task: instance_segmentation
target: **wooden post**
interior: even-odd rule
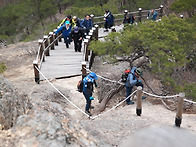
[[[180,93],[178,99],[177,111],[175,121],[175,125],[178,127],[180,127],[182,120],[183,105],[184,97],[185,97],[185,93]]]
[[[98,39],[99,34],[98,33],[99,25],[95,25],[95,30],[96,28],[95,33],[95,40],[99,40]]]
[[[44,42],[45,46],[45,50],[47,48],[49,44],[48,43],[48,36],[46,35],[44,35],[44,40],[45,44]],[[49,51],[49,47],[45,52],[45,55],[48,56],[50,55]]]
[[[136,109],[136,113],[139,117],[141,115],[142,111],[142,87],[140,86],[138,87],[137,88],[137,98],[136,102],[137,104]]]
[[[86,72],[86,62],[84,60],[82,63],[82,78],[83,80],[85,76],[86,78],[87,73]]]
[[[54,44],[55,43],[51,44],[54,40],[53,32],[51,32],[49,33],[50,37],[51,50],[54,50]]]
[[[35,81],[38,85],[40,81],[40,77],[38,69],[37,71],[38,66],[38,62],[39,61],[35,60],[34,59],[33,64],[34,69]]]
[[[125,19],[128,13],[128,10],[124,10],[124,17]]]
[[[111,27],[111,32],[116,32],[116,30],[114,26]]]
[[[92,27],[93,34],[92,38],[93,36],[93,40],[95,37],[95,32],[96,28],[94,27]]]
[[[40,61],[43,55],[43,62],[45,62],[44,48],[43,43],[43,39],[39,39],[38,42],[40,46]]]
[[[141,22],[142,18],[142,8],[137,9],[139,10],[138,17],[139,15],[138,19],[138,22]]]
[[[62,38],[60,36],[59,38],[59,42],[62,42]],[[58,37],[62,32],[61,30],[58,34]],[[59,26],[56,28],[59,29],[61,27]]]
[[[58,46],[58,40],[56,40],[55,43],[56,46]],[[54,38],[55,40],[58,36],[57,37],[58,33],[57,35],[55,34],[54,34]],[[55,33],[57,30],[58,29],[54,29],[53,32]]]
[[[94,22],[94,14],[91,14],[90,16],[91,18],[93,24]]]
[[[88,48],[89,40],[88,39],[84,39],[84,43],[85,57],[85,61],[88,61]]]
[[[183,15],[179,15],[181,16],[179,17],[183,19],[184,16]]]
[[[163,5],[160,5],[160,13],[159,17],[161,18],[163,15]]]

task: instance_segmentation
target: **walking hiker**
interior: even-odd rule
[[[131,13],[130,15],[126,15],[124,18],[123,23],[126,24],[133,24],[135,19],[135,18]]]
[[[83,37],[84,39],[84,34],[82,30],[77,26],[75,26],[73,30],[71,32],[71,37],[74,42],[74,46],[75,52],[78,52],[76,51],[81,52],[82,42]]]
[[[64,43],[65,43],[67,48],[69,48],[69,44],[71,43],[71,36],[70,35],[72,27],[71,26],[69,21],[67,21],[54,33],[56,34],[61,31],[62,31],[62,34],[64,39]]]
[[[83,80],[83,94],[86,100],[86,102],[85,113],[91,116],[91,114],[89,110],[89,109],[93,109],[95,107],[91,106],[91,101],[95,99],[92,97],[93,89],[93,85],[94,83],[96,88],[97,86],[97,84],[95,80],[96,80],[98,79],[97,75],[93,72],[90,73],[90,74],[86,76]]]
[[[87,14],[85,17],[86,18],[82,20],[80,24],[80,26],[84,29],[85,35],[85,36],[88,35],[88,34],[90,30],[93,26],[92,20],[90,19],[90,15]]]
[[[62,20],[59,26],[61,26],[67,21],[71,22],[70,23],[70,25],[72,25],[73,27],[74,23],[72,19],[72,16],[71,15],[67,15],[67,17]]]
[[[71,27],[75,28],[73,27],[78,26],[80,29],[81,25],[80,27],[80,22],[79,18],[78,18],[75,16],[74,15],[72,21],[74,22],[74,26]]]
[[[141,86],[143,89],[143,84],[141,80],[139,79],[141,75],[142,77],[143,73],[141,68],[133,67],[128,75],[125,85],[126,91],[126,98],[132,93],[132,90],[134,86]],[[128,99],[126,99],[126,103],[129,105],[131,105],[135,103],[131,101],[129,97]],[[144,99],[145,99],[145,97],[141,98]]]
[[[104,32],[108,32],[108,27],[110,29],[114,24],[114,18],[110,11],[108,10],[106,10],[104,16],[104,22],[105,20],[104,29],[105,27]]]
[[[147,19],[152,20],[156,20],[157,15],[158,13],[154,10],[150,10],[152,11],[149,11]]]

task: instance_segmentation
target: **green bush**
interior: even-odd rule
[[[3,73],[6,69],[6,65],[2,62],[0,65],[0,73]]]

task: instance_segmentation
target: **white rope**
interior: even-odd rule
[[[117,83],[121,85],[126,85],[124,83],[120,82],[121,80],[118,81],[112,80],[109,79],[104,77],[97,74],[96,75],[102,79],[113,83]],[[84,67],[87,71],[92,72],[92,71]]]
[[[77,106],[66,97],[65,98],[64,94],[55,87],[44,75],[37,67],[35,67],[39,72],[51,86],[63,97],[72,105],[84,114],[88,117],[90,118],[90,116],[83,111]]]
[[[113,110],[123,103],[124,102],[134,94],[135,94],[137,90],[136,90],[125,99],[116,105],[112,108],[105,112],[97,115],[93,117],[89,117],[92,119],[98,118],[99,117]]]
[[[153,97],[162,98],[172,98],[180,96],[179,95],[179,94],[171,96],[161,96],[153,94],[147,93],[149,92],[142,91],[143,93]]]
[[[190,103],[196,104],[196,102],[186,99],[183,100]]]

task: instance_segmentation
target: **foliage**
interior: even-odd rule
[[[185,0],[187,1],[183,0],[176,0],[171,6],[171,10],[173,10],[179,13],[179,12],[183,12],[184,11],[188,12],[188,13],[190,17],[194,15],[196,6],[196,0]]]
[[[91,43],[90,48],[94,51],[99,55],[106,55],[115,60],[120,56],[125,60],[131,63],[135,60],[143,56],[147,58],[150,61],[148,65],[152,70],[155,73],[160,76],[161,80],[166,84],[164,85],[172,86],[176,86],[176,82],[171,76],[175,70],[184,66],[191,61],[189,56],[194,49],[195,41],[196,37],[195,34],[195,30],[191,29],[195,26],[193,24],[189,23],[184,19],[180,19],[173,15],[171,15],[167,18],[163,18],[162,21],[157,22],[149,21],[144,22],[137,25],[129,25],[125,28],[123,33],[110,33],[108,37],[106,37],[104,42],[99,41]],[[196,65],[196,63],[193,64]]]
[[[3,62],[1,63],[0,64],[0,73],[2,73],[6,70],[6,66]]]

